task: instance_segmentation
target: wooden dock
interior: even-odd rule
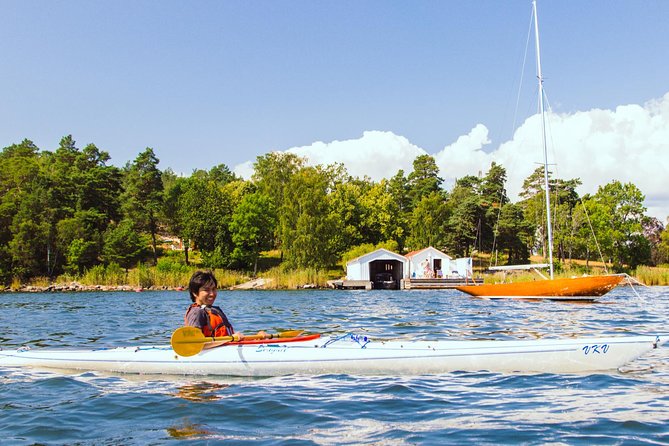
[[[371,281],[365,280],[334,280],[332,281],[328,281],[328,285],[332,288],[339,289],[362,289],[369,290],[373,289],[373,285]]]
[[[402,279],[399,289],[411,290],[412,289],[452,289],[458,286],[482,284],[484,279],[446,278],[415,279]],[[360,289],[369,290],[373,289],[373,282],[364,280],[335,280],[327,282],[329,287],[339,289]]]
[[[463,278],[421,278],[423,279],[412,278],[412,279],[403,279],[403,289],[452,289],[458,286],[473,285],[483,284],[483,279],[479,278],[474,279],[470,278],[467,279]]]

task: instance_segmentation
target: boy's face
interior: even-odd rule
[[[206,283],[199,289],[195,299],[196,304],[201,305],[212,306],[217,296],[217,290],[216,286],[212,283]]]

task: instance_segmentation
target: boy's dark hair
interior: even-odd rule
[[[218,286],[217,281],[215,277],[213,272],[209,270],[198,270],[192,274],[189,284],[189,291],[190,297],[192,302],[195,302],[195,298],[201,288],[206,285],[212,284],[216,287]]]

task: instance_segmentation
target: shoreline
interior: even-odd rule
[[[148,287],[135,286],[131,285],[85,285],[75,281],[64,284],[53,284],[45,286],[29,285],[22,285],[18,288],[13,288],[8,286],[0,289],[0,293],[30,293],[53,292],[93,292],[97,291],[110,292],[131,292],[154,291],[186,291],[188,286],[178,286],[156,285]],[[243,283],[219,289],[219,291],[248,290],[267,290],[275,280],[264,278],[258,278]],[[313,284],[306,284],[291,289],[326,289]],[[283,289],[287,290],[292,288],[270,288],[273,289]],[[330,285],[326,288],[335,288]]]
[[[76,282],[72,282],[67,284],[54,284],[46,286],[22,285],[17,289],[9,287],[0,288],[0,293],[22,293],[57,292],[81,292],[102,291],[107,292],[122,291],[126,292],[131,291],[137,292],[146,291],[184,291],[185,287],[156,286],[146,287],[127,285],[86,285]]]

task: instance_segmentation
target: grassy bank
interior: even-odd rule
[[[46,277],[37,277],[23,284],[19,279],[14,279],[9,289],[16,291],[28,288],[32,290],[45,290],[51,287],[63,286],[75,283],[85,288],[99,287],[109,289],[128,287],[134,289],[172,289],[187,288],[192,273],[202,267],[195,265],[187,266],[174,258],[160,258],[156,267],[142,264],[127,271],[115,264],[95,266],[81,275],[64,274],[52,280]],[[328,280],[340,278],[343,273],[339,270],[326,271],[309,268],[302,270],[289,270],[283,267],[274,258],[264,262],[268,269],[259,271],[257,277],[266,279],[265,289],[280,289],[325,288]],[[214,269],[220,289],[228,289],[252,280],[253,273],[223,269]]]
[[[303,270],[285,270],[280,267],[275,267],[261,274],[262,278],[268,279],[268,283],[265,288],[268,289],[296,289],[308,287],[315,288],[326,288],[328,280],[337,279],[342,275],[341,271],[332,271],[318,270],[310,268]]]
[[[639,266],[634,275],[636,279],[649,286],[656,285],[665,286],[669,285],[669,267],[657,267]]]

